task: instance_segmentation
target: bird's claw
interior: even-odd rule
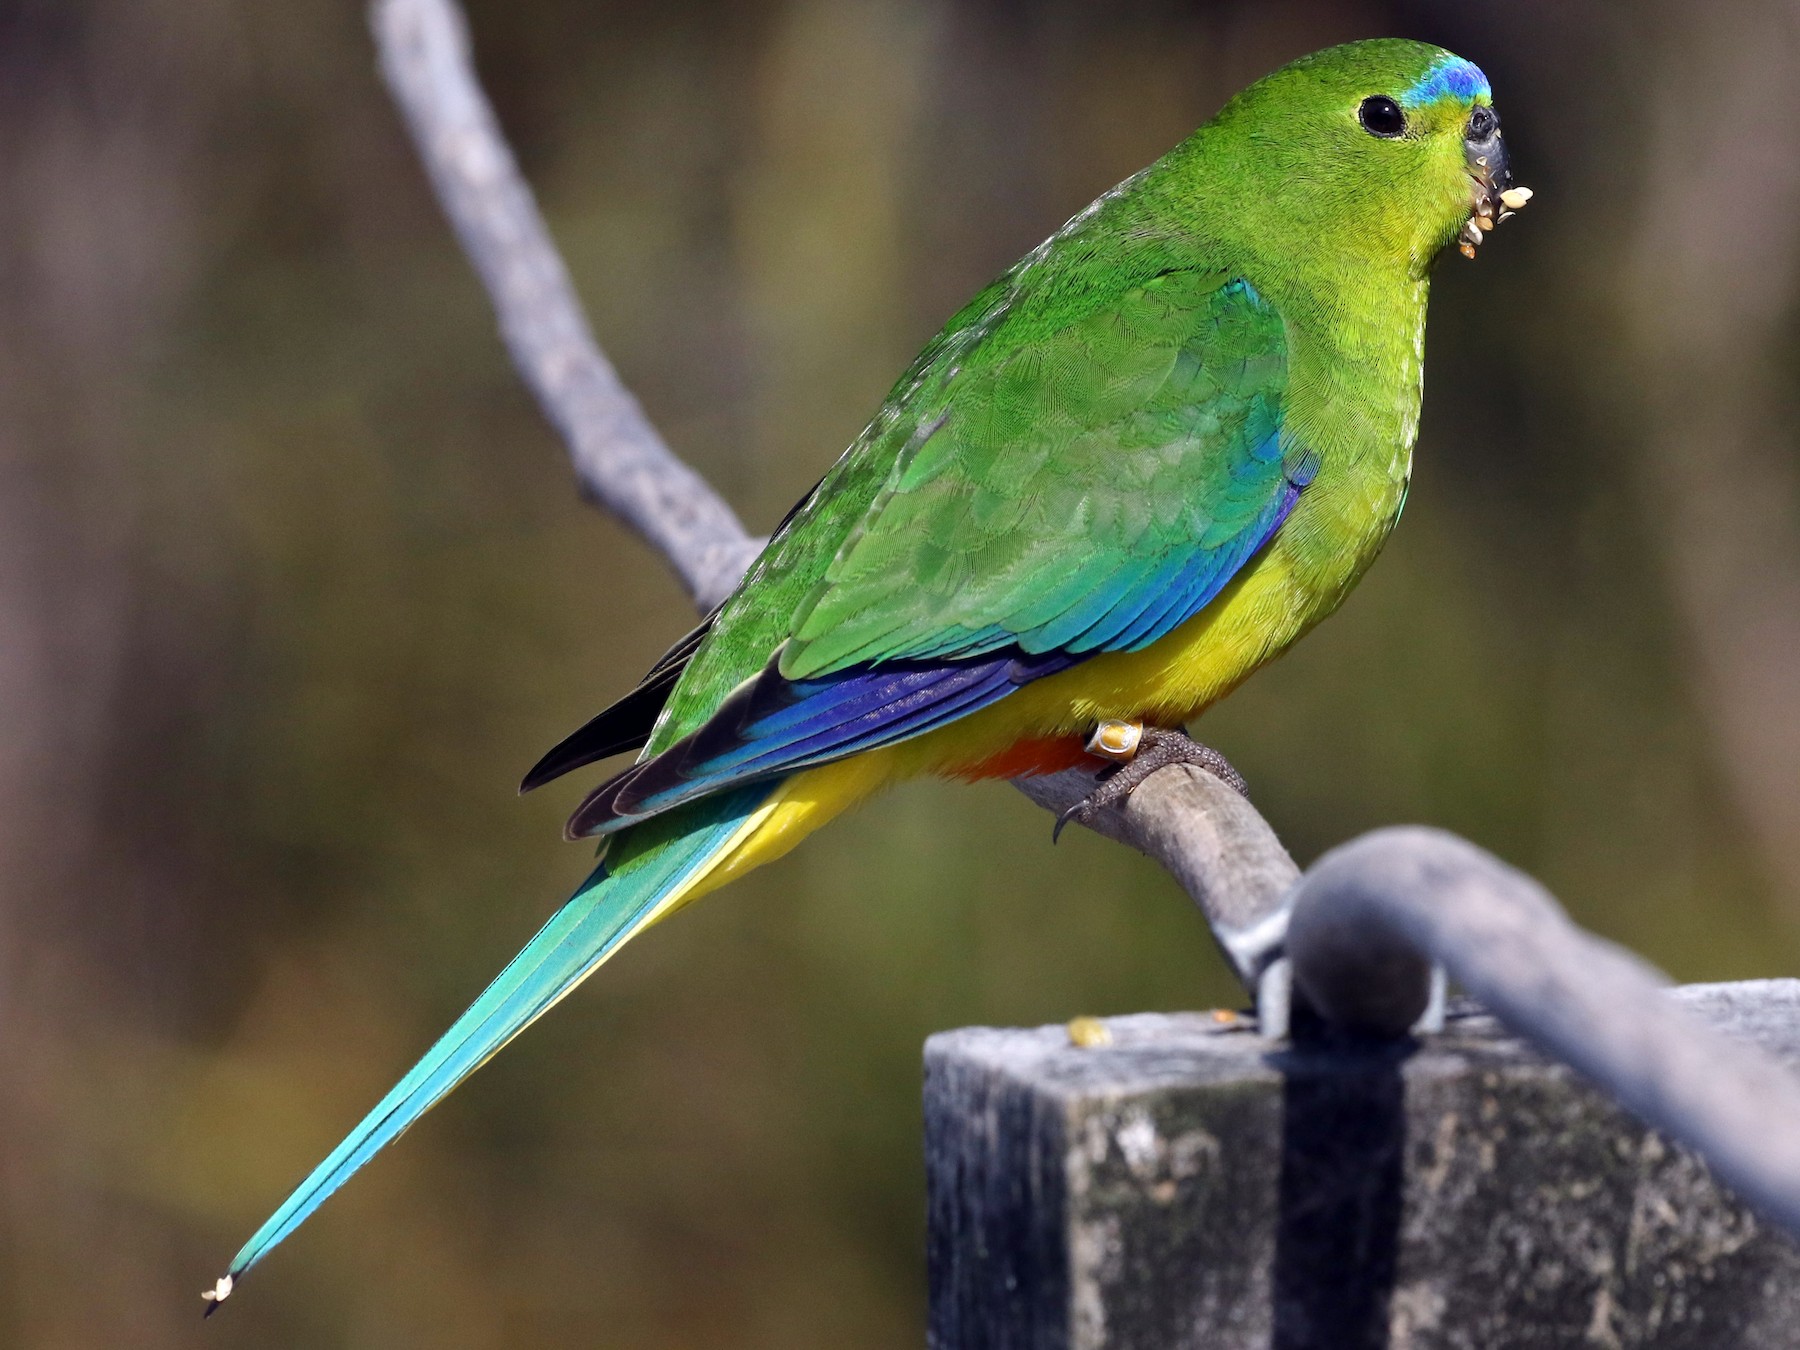
[[[1093,804],[1100,787],[1117,774],[1120,766],[1114,766],[1103,771],[1094,790],[1059,814],[1053,826],[1052,839],[1053,845],[1058,842],[1063,829],[1074,820],[1085,824],[1090,814],[1095,808]]]
[[[1145,725],[1134,739],[1120,735],[1112,740],[1133,739],[1133,750],[1127,758],[1112,750],[1105,733],[1113,727],[1136,728],[1136,723],[1102,723],[1089,744],[1090,753],[1113,761],[1088,795],[1060,814],[1053,829],[1053,843],[1070,821],[1087,824],[1097,812],[1126,798],[1141,783],[1159,769],[1175,763],[1191,763],[1208,771],[1248,800],[1248,786],[1236,769],[1217,751],[1188,737],[1183,731]]]

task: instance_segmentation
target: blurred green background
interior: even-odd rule
[[[377,80],[361,9],[351,0],[7,0],[0,13],[0,1343],[19,1346],[904,1347],[923,1343],[919,1042],[935,1028],[1231,1002],[1236,995],[1185,897],[1138,857],[1075,830],[1053,851],[1047,818],[1003,786],[904,790],[640,942],[331,1203],[201,1332],[197,1294],[273,1204],[459,1010],[583,872],[588,850],[558,842],[578,782],[518,801],[512,785],[540,751],[628,684],[691,620],[659,561],[576,498],[561,451],[517,382]],[[1440,267],[1414,495],[1390,550],[1338,617],[1204,722],[1302,859],[1364,827],[1412,819],[1453,827],[1541,875],[1583,921],[1691,980],[1786,974],[1800,963],[1800,583],[1794,300],[1800,247],[1800,29],[1785,3],[1226,3],[808,0],[673,4],[479,0],[471,14],[480,65],[609,351],[671,440],[763,531],[846,444],[915,349],[967,295],[1103,189],[1166,149],[1250,79],[1311,48],[1389,33],[1442,41],[1488,70],[1533,208],[1468,263]]]

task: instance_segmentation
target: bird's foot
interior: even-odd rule
[[[1189,763],[1207,770],[1248,800],[1246,781],[1220,752],[1189,738],[1184,731],[1111,720],[1100,723],[1087,745],[1088,753],[1114,762],[1087,796],[1059,816],[1053,831],[1053,843],[1070,821],[1086,824],[1100,811],[1126,797],[1155,771],[1172,764]]]

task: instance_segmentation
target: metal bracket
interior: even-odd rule
[[[1267,1040],[1285,1040],[1290,1031],[1293,986],[1291,962],[1284,955],[1266,965],[1256,983],[1255,994],[1259,1033]]]
[[[1266,964],[1255,983],[1255,1001],[1259,1035],[1271,1040],[1287,1040],[1291,1031],[1294,990],[1292,964],[1284,954]],[[1410,1029],[1410,1034],[1420,1037],[1442,1033],[1446,1023],[1448,977],[1444,965],[1433,963],[1430,972],[1429,992],[1425,1007]]]

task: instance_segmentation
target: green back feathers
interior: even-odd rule
[[[963,659],[1008,647],[1074,653],[1142,645],[1167,630],[1157,618],[1182,616],[1172,570],[1190,568],[1196,589],[1221,569],[1235,570],[1231,545],[1261,540],[1255,524],[1279,508],[1285,466],[1278,433],[1286,367],[1281,320],[1246,288],[1219,271],[1159,273],[1039,337],[1018,340],[961,373],[919,435],[896,456],[877,501],[796,612],[780,666],[788,678],[804,678],[884,659]]]
[[[791,520],[722,611],[682,678],[645,753],[654,753],[701,725],[731,689],[760,670],[783,643],[782,672],[794,678],[860,662],[995,640],[1035,616],[1076,571],[1100,581],[1149,562],[1139,547],[1162,531],[1205,530],[1237,509],[1232,476],[1260,418],[1273,418],[1284,375],[1281,329],[1302,345],[1369,357],[1368,380],[1398,382],[1422,318],[1424,269],[1469,214],[1461,131],[1470,101],[1488,96],[1459,72],[1475,68],[1428,44],[1379,40],[1326,50],[1285,67],[1236,96],[1214,119],[1159,161],[1103,196],[958,312],[897,383],[876,417]],[[1384,141],[1358,123],[1358,104],[1374,93],[1410,101],[1408,136]],[[1270,308],[1224,320],[1217,307],[1222,282],[1246,278]],[[1192,450],[1195,422],[1176,423],[1203,398],[1210,398],[1212,465],[1202,468]],[[1324,425],[1306,429],[1318,448],[1367,438]],[[1184,468],[1170,471],[1159,451],[1188,444]]]

